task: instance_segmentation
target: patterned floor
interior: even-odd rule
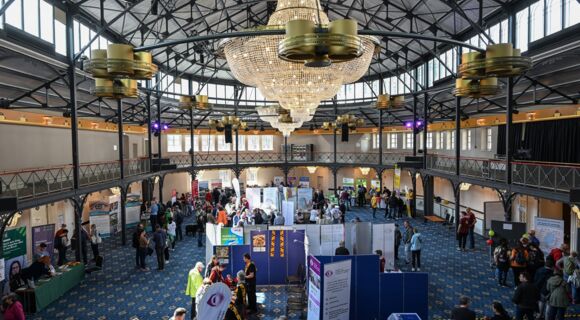
[[[184,241],[178,243],[165,270],[160,272],[154,270],[147,273],[137,272],[134,268],[134,251],[130,246],[122,247],[118,238],[107,239],[104,243],[101,252],[105,259],[103,271],[89,274],[82,283],[44,310],[30,318],[38,320],[58,319],[75,320],[113,319],[117,320],[132,319],[148,320],[169,318],[176,307],[190,308],[190,299],[183,294],[186,284],[186,276],[189,269],[198,261],[203,261],[206,248],[198,248],[195,239],[187,236]],[[426,240],[422,253],[422,271],[430,272],[429,301],[430,319],[447,319],[452,309],[461,295],[469,295],[473,301],[473,306],[479,317],[489,314],[489,306],[493,300],[501,301],[513,313],[513,306],[510,299],[514,289],[498,287],[494,279],[493,271],[489,266],[489,258],[483,238],[476,238],[476,250],[464,253],[456,251],[455,238],[451,229],[443,225],[414,220],[413,225],[419,228]],[[286,301],[285,288],[277,286],[259,288],[258,301],[262,307],[256,319],[273,320],[285,314]],[[348,221],[358,216],[363,222],[373,220],[369,209],[352,209],[347,216]],[[381,215],[377,215],[375,222],[381,223],[388,222]],[[155,258],[149,257],[147,263],[154,269]],[[403,263],[400,267],[406,272],[411,268]],[[298,319],[297,315],[292,314],[288,319]]]

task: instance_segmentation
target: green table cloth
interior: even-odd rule
[[[49,279],[49,281],[37,281],[34,291],[36,306],[36,312],[40,311],[59,298],[82,281],[85,275],[85,268],[83,264],[78,265],[70,268],[70,270]]]

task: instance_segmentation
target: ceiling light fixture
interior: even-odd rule
[[[260,29],[282,29],[286,27],[288,37],[277,35],[227,39],[220,44],[220,51],[225,57],[232,72],[237,80],[249,86],[257,87],[267,100],[278,101],[280,106],[291,111],[290,115],[296,124],[311,120],[313,114],[321,101],[335,96],[343,84],[354,82],[362,77],[368,69],[377,45],[376,38],[365,36],[353,36],[353,21],[339,21],[329,25],[329,20],[325,13],[321,11],[318,0],[288,0],[278,2],[275,12],[271,16],[267,25]],[[297,55],[290,54],[292,35],[298,36],[297,48],[299,53],[305,51],[311,54],[306,66],[303,60],[295,63]],[[328,46],[335,43],[329,39],[334,39],[334,35],[341,39],[351,39],[355,42],[344,45]],[[333,60],[333,53],[342,51],[346,61],[337,58]],[[319,39],[326,49],[317,51],[315,39]],[[279,58],[279,48],[282,48],[282,56],[290,61]],[[330,35],[320,35],[321,30],[329,31]],[[319,27],[311,34],[313,23]],[[327,66],[326,56],[333,63]],[[357,51],[352,56],[348,54]]]

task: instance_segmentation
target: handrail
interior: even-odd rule
[[[511,164],[535,165],[540,165],[556,167],[567,167],[580,168],[580,164],[560,162],[556,162],[534,161],[512,161]],[[505,162],[505,160],[477,157],[460,157],[460,160],[473,160],[480,161],[501,162]],[[428,154],[428,157],[437,157],[450,159],[454,159],[457,157],[448,155],[440,154],[435,154],[431,153],[433,154]]]

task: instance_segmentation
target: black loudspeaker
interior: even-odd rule
[[[233,142],[232,135],[232,125],[225,125],[225,131],[224,129],[225,139],[225,143],[231,143]]]
[[[18,202],[16,197],[2,197],[4,198],[0,198],[0,211],[16,211],[18,208]]]
[[[348,142],[349,140],[349,129],[348,124],[344,123],[346,124],[342,124],[341,129],[341,141],[344,142]]]
[[[570,202],[573,203],[580,203],[580,189],[571,189],[570,192]]]

